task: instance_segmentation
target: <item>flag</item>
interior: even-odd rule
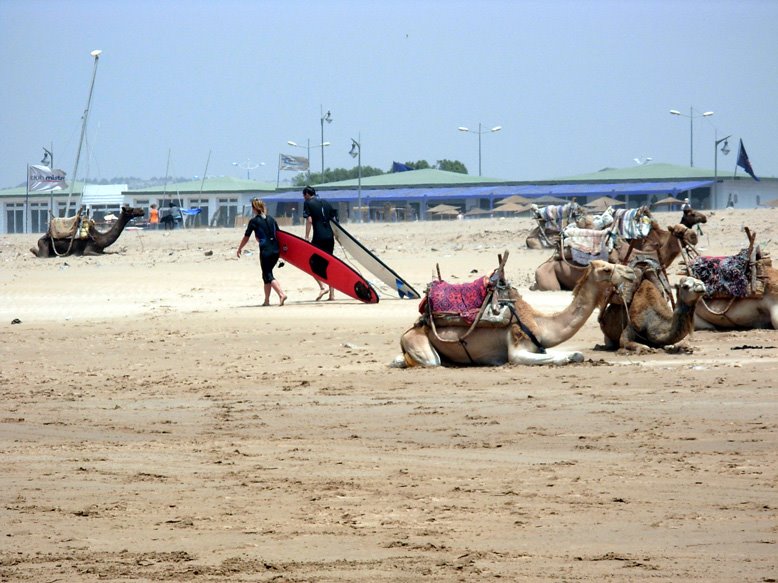
[[[753,170],[741,138],[740,142],[738,158],[737,161],[737,165],[744,169],[754,180],[759,181],[759,178],[755,174]]]
[[[66,173],[59,169],[52,169],[47,166],[39,165],[29,165],[28,170],[28,188],[29,192],[49,192],[63,190],[68,186],[65,180]]]
[[[286,155],[287,154],[279,154],[279,170],[304,171],[308,170],[309,166],[309,161],[306,157]]]
[[[393,162],[392,168],[391,171],[392,173],[399,172],[410,171],[414,169],[410,166],[397,162]]]

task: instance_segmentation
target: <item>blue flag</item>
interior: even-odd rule
[[[755,174],[753,170],[741,138],[740,142],[738,158],[737,161],[737,165],[744,169],[754,180],[759,181],[759,178]]]
[[[407,165],[397,162],[393,162],[391,173],[409,171],[413,170],[413,168]]]

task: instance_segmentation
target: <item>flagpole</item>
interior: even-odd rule
[[[277,175],[277,183],[276,188],[278,189],[280,183],[280,179],[281,159],[281,154],[279,153],[278,159],[278,163],[277,168],[278,166]]]
[[[82,128],[73,172],[65,212],[65,216],[67,216],[75,182],[77,178],[77,171],[87,123],[88,115],[91,103],[98,64],[99,57],[102,52],[101,50],[94,50],[89,54],[94,57],[94,62],[93,73],[86,107],[82,119]],[[83,195],[83,186],[81,194],[79,198],[79,206]]]
[[[25,205],[24,233],[28,235],[30,231],[29,226],[29,168],[29,164],[27,164],[27,172]]]

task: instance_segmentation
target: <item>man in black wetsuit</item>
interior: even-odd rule
[[[328,201],[320,199],[312,186],[306,186],[303,190],[304,204],[302,213],[306,223],[305,230],[305,239],[310,241],[314,246],[331,255],[334,249],[334,234],[330,225],[330,219],[337,219],[337,212]],[[334,289],[330,287],[329,290],[321,280],[316,279],[321,291],[315,300],[318,301],[329,291],[329,300],[334,300]]]

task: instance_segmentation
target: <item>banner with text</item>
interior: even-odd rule
[[[304,171],[308,170],[309,166],[309,162],[308,158],[299,156],[293,156],[284,154],[280,154],[279,161],[279,170]]]
[[[52,169],[46,166],[40,165],[30,165],[28,168],[28,188],[29,192],[47,192],[63,190],[68,186],[65,180],[66,173],[59,169]]]

